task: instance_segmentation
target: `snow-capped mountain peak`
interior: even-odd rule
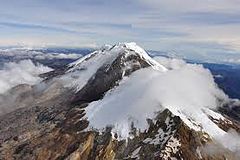
[[[154,112],[165,109],[169,109],[174,115],[179,116],[188,127],[197,131],[203,131],[207,133],[213,138],[217,138],[224,135],[226,132],[217,126],[208,116],[205,112],[211,113],[209,108],[217,108],[220,104],[217,100],[228,101],[227,97],[215,84],[212,76],[210,72],[199,65],[194,65],[183,62],[172,61],[171,63],[182,64],[169,70],[159,62],[165,61],[157,59],[158,61],[148,55],[146,51],[133,42],[130,43],[121,43],[111,46],[107,45],[96,51],[78,60],[70,65],[66,75],[70,75],[77,78],[71,80],[70,86],[76,89],[77,96],[73,98],[75,103],[82,102],[91,102],[86,110],[88,118],[93,127],[102,128],[109,124],[114,125],[114,130],[121,136],[127,138],[129,135],[129,122],[128,118],[131,117],[131,121],[135,123],[136,127],[142,130],[147,128],[146,118],[150,117],[154,118]],[[106,119],[101,118],[106,114],[110,116]],[[129,76],[126,80],[122,80],[124,76]],[[103,87],[98,87],[100,84],[104,84]],[[121,111],[117,110],[121,107]],[[138,72],[133,72],[138,70]]]
[[[119,43],[115,45],[111,46],[107,45],[85,56],[70,64],[69,65],[69,69],[66,71],[68,74],[78,78],[73,79],[69,86],[72,86],[76,88],[76,91],[78,91],[86,84],[89,79],[95,75],[98,70],[105,67],[106,72],[112,66],[119,66],[117,67],[119,74],[121,71],[121,77],[118,77],[118,80],[134,71],[140,69],[140,68],[151,67],[155,70],[162,72],[166,72],[168,70],[164,66],[159,63],[149,56],[145,50],[140,47],[135,43]]]
[[[90,54],[85,56],[74,62],[69,65],[70,67],[74,67],[69,71],[75,70],[73,68],[78,66],[83,62],[87,60],[97,54],[99,54],[102,56],[106,56],[104,61],[100,61],[100,62],[103,66],[104,63],[109,63],[117,57],[122,54],[125,54],[125,57],[127,57],[131,55],[137,55],[148,63],[155,69],[162,71],[166,71],[167,70],[164,66],[160,64],[149,56],[145,50],[139,46],[134,42],[129,42],[131,43],[119,43],[115,45],[111,46],[112,45],[105,45],[98,50],[93,52]],[[107,55],[109,56],[107,59]]]
[[[159,159],[167,160],[172,159],[212,159],[238,159],[240,144],[239,139],[240,127],[239,123],[218,111],[222,106],[239,105],[238,100],[233,101],[215,84],[212,74],[201,65],[187,63],[182,60],[163,58],[152,58],[140,47],[134,43],[119,43],[112,46],[107,45],[82,58],[55,72],[50,72],[47,80],[42,83],[32,87],[23,86],[19,88],[27,88],[14,99],[22,98],[17,102],[17,106],[26,101],[29,107],[21,108],[0,119],[0,140],[1,144],[0,151],[0,159],[12,157],[20,159],[70,159]],[[13,89],[11,93],[16,93],[18,87]]]

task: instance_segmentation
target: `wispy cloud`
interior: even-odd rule
[[[59,28],[47,26],[40,25],[34,24],[19,23],[9,22],[0,22],[0,26],[10,27],[12,28],[25,29],[29,29],[44,30],[58,32],[76,33],[77,33],[76,31],[64,29],[63,28]]]
[[[180,21],[197,24],[204,25],[219,25],[236,24],[240,24],[240,18],[239,20],[240,14],[240,13],[233,13],[215,12],[192,12],[179,16],[181,17],[177,17],[181,20]]]
[[[40,81],[41,79],[39,76],[39,74],[47,72],[53,70],[50,68],[39,64],[35,66],[31,60],[23,60],[18,63],[10,62],[5,64],[1,70],[0,71],[0,95],[5,92],[11,88],[20,84],[28,84],[32,85]]]

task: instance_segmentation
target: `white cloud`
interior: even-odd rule
[[[233,11],[238,11],[238,6],[240,3],[240,1],[238,0],[230,0],[232,1],[226,0],[207,0],[203,1],[187,0],[180,1],[176,0],[161,1],[157,0],[150,0],[152,1],[144,0],[138,0],[145,5],[147,5],[152,8],[162,9],[173,12],[178,12],[197,11],[230,11],[230,9]]]
[[[169,69],[179,69],[185,66],[186,64],[187,63],[183,60],[182,59],[168,58],[160,56],[156,56],[155,58],[154,56],[154,59],[164,66]]]
[[[240,59],[237,58],[233,59],[235,58],[231,58],[230,59],[226,59],[222,60],[226,63],[240,64]]]
[[[171,110],[174,114],[178,115],[190,126],[196,129],[197,127],[193,125],[188,119],[189,118],[202,125],[204,130],[208,132],[212,137],[226,133],[217,127],[202,111],[203,108],[215,108],[219,105],[217,100],[220,99],[227,101],[228,97],[217,87],[209,70],[205,69],[200,65],[188,64],[180,60],[175,60],[160,58],[156,58],[159,62],[163,62],[170,70],[166,72],[161,72],[148,68],[137,71],[121,82],[119,86],[108,92],[103,99],[95,102],[92,102],[87,109],[87,117],[89,117],[90,123],[93,127],[99,128],[103,128],[107,125],[115,125],[115,131],[120,135],[124,137],[128,136],[129,126],[130,125],[129,120],[134,122],[137,127],[143,130],[147,128],[146,118],[151,118],[154,116],[154,112],[167,108]]]
[[[48,53],[46,54],[41,54],[34,57],[36,59],[77,59],[81,57],[83,56],[80,54],[70,54],[58,53],[60,54],[56,53]]]
[[[238,133],[234,130],[231,129],[223,135],[218,137],[218,139],[221,145],[207,144],[204,148],[203,146],[203,151],[208,154],[211,155],[221,154],[221,153],[225,152],[222,147],[222,145],[234,153],[235,153],[235,159],[239,159],[240,157],[240,137],[239,133]]]
[[[229,130],[224,136],[220,137],[219,138],[219,139],[223,145],[227,147],[229,150],[233,151],[238,154],[239,157],[240,155],[240,135],[234,130]]]
[[[0,50],[0,56],[7,56],[14,57],[16,59],[27,59],[31,58],[39,60],[48,59],[77,59],[83,56],[81,54],[71,53],[67,54],[63,53],[44,53],[40,51],[35,51],[28,48],[9,48],[11,49],[6,49]]]
[[[41,79],[39,76],[39,74],[51,71],[51,69],[40,64],[35,65],[31,60],[23,60],[17,63],[13,62],[6,63],[0,71],[0,94],[4,93],[5,92],[11,88],[20,84],[28,84],[32,85],[37,83],[42,80]]]
[[[102,130],[107,125],[113,126],[113,132],[117,133],[120,138],[125,138],[129,136],[132,121],[136,127],[143,131],[148,127],[146,120],[148,118],[154,118],[157,112],[167,108],[182,119],[190,128],[208,133],[211,137],[223,146],[236,153],[239,153],[239,135],[234,132],[225,132],[214,123],[205,113],[210,112],[218,116],[221,116],[209,109],[216,109],[224,103],[228,103],[230,98],[221,90],[217,86],[210,71],[206,69],[201,65],[193,64],[189,64],[179,59],[172,59],[161,57],[157,57],[154,59],[170,70],[162,72],[150,68],[142,69],[135,72],[129,77],[125,77],[120,83],[120,85],[107,92],[103,99],[98,101],[93,102],[86,108],[87,112],[87,116],[90,122],[91,127]]]

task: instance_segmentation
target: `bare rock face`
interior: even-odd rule
[[[161,68],[161,66],[153,66],[155,62],[144,55],[135,53],[136,51],[128,48],[122,44],[122,49],[111,59],[111,54],[104,53],[114,50],[115,46],[102,50],[82,59],[76,64],[67,66],[59,70],[43,75],[45,77],[44,86],[41,91],[35,92],[37,86],[29,86],[24,90],[20,90],[21,101],[28,100],[28,93],[33,97],[27,106],[16,108],[15,110],[0,116],[0,159],[13,160],[17,159],[22,160],[88,160],[139,159],[145,160],[146,159],[173,160],[177,159],[196,160],[200,159],[207,160],[211,160],[238,159],[236,154],[217,143],[205,132],[192,129],[180,118],[167,109],[161,111],[152,119],[147,119],[148,127],[145,131],[141,131],[132,124],[129,138],[125,139],[121,139],[118,135],[112,132],[112,128],[108,126],[102,131],[97,130],[90,127],[86,111],[88,104],[104,97],[105,93],[117,86],[123,78],[142,68],[149,67]],[[98,55],[99,53],[112,60],[110,62],[101,64],[92,74],[88,73],[89,78],[85,84],[78,90],[67,88],[57,80],[57,77],[75,72],[80,74],[85,71],[89,71],[83,63],[87,62]],[[232,129],[240,131],[239,123],[226,116],[219,119],[209,114],[210,119],[225,131]],[[222,151],[209,154],[207,151],[207,145],[213,145]],[[12,90],[14,92],[19,90],[20,86]]]
[[[140,58],[140,56],[136,55],[132,55],[126,58],[124,58],[125,54],[124,52],[118,56],[112,63],[111,65],[105,65],[99,68],[95,74],[81,90],[76,93],[76,95],[73,99],[72,103],[79,104],[77,103],[87,102],[91,102],[97,100],[98,100],[103,97],[105,92],[106,92],[115,86],[119,84],[117,83],[124,77],[122,76],[127,76],[131,74],[133,72],[141,68],[149,67],[150,65]],[[127,64],[132,64],[131,66],[127,66]]]
[[[207,143],[211,144],[211,140],[207,134],[202,132],[197,132],[189,128],[179,117],[175,116],[167,109],[159,113],[159,114],[154,121],[149,120],[149,128],[144,132],[136,133],[133,126],[132,132],[134,136],[126,140],[119,140],[113,137],[111,133],[111,128],[107,128],[101,135],[98,131],[87,131],[88,121],[84,119],[84,110],[77,108],[73,108],[65,113],[65,117],[62,121],[56,125],[51,127],[47,130],[26,132],[25,134],[16,136],[9,139],[2,143],[1,150],[1,159],[70,159],[121,159],[184,159],[234,159],[234,153],[222,147],[222,152],[210,155],[204,151],[204,147]]]

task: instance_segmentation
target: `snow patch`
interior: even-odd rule
[[[65,86],[68,87],[73,88],[77,91],[76,92],[80,90],[87,82],[96,72],[102,66],[111,64],[117,57],[121,51],[119,50],[115,50],[111,52],[104,51],[100,50],[101,51],[96,51],[92,53],[89,55],[85,56],[82,58],[71,64],[70,65],[71,68],[66,72],[68,73],[60,78],[64,81],[66,81]]]
[[[203,111],[205,113],[209,116],[213,118],[213,119],[220,120],[226,120],[226,118],[219,113],[215,112],[210,109],[206,108],[204,108]]]
[[[178,152],[181,145],[181,144],[178,139],[172,136],[171,138],[170,136],[170,138],[165,146],[165,147],[162,151],[161,149],[160,157],[165,160],[172,159],[177,159],[174,157],[172,157],[172,154],[176,154]]]
[[[156,145],[161,145],[161,147],[165,144],[176,131],[177,130],[173,130],[172,128],[175,124],[174,125],[173,119],[172,119],[169,117],[167,117],[165,121],[165,125],[167,126],[166,131],[162,131],[164,130],[161,128],[158,129],[158,133],[153,137],[155,138],[147,138],[142,142],[145,143]]]
[[[139,153],[140,149],[141,151],[141,146],[139,147],[133,151],[130,158],[137,159],[139,159],[140,158]]]
[[[199,147],[197,147],[196,152],[200,160],[201,159],[203,158],[201,154],[201,151]]]
[[[155,69],[157,70],[164,71],[164,72],[168,70],[162,65],[153,59],[147,54],[145,50],[138,46],[136,43],[132,42],[130,43],[125,43],[121,44],[127,46],[125,47],[131,50],[134,50],[140,57],[148,62],[150,66],[151,66]]]

